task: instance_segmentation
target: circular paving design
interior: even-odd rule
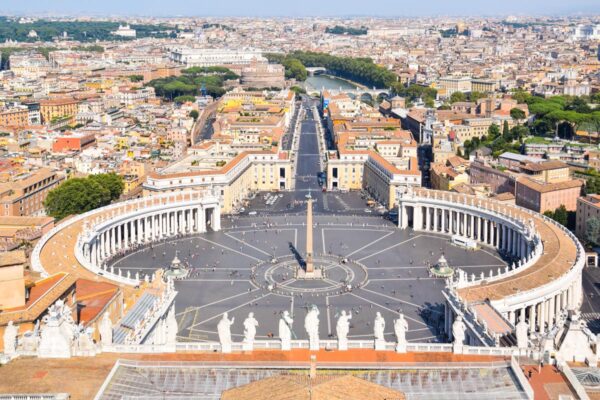
[[[303,267],[303,260],[293,255],[262,263],[252,269],[251,278],[255,285],[279,295],[296,296],[302,296],[306,294],[318,294],[328,296],[350,292],[354,289],[359,288],[367,283],[368,275],[367,268],[359,263],[338,256],[328,255],[315,256],[313,260],[315,268],[322,270],[322,278],[304,279],[298,277],[298,269]]]
[[[447,341],[441,332],[443,325],[444,279],[431,276],[428,270],[443,254],[452,268],[460,268],[471,274],[488,273],[506,265],[499,254],[489,247],[473,252],[451,245],[448,236],[399,229],[391,222],[375,215],[347,215],[315,212],[313,231],[314,263],[323,269],[325,278],[321,280],[300,280],[295,278],[295,272],[305,254],[306,218],[303,214],[258,215],[222,219],[222,231],[187,237],[175,238],[138,249],[114,261],[114,267],[144,276],[160,268],[168,268],[176,255],[188,270],[186,277],[176,281],[176,314],[179,328],[178,341],[195,341],[218,340],[216,325],[224,312],[235,318],[231,336],[238,342],[243,339],[243,321],[251,311],[259,322],[257,339],[276,337],[279,316],[286,309],[294,316],[293,330],[298,338],[306,338],[303,324],[306,310],[314,304],[320,309],[320,334],[322,338],[334,337],[337,318],[342,310],[352,313],[349,339],[372,339],[374,314],[379,311],[387,321],[385,333],[389,341],[394,340],[393,321],[401,311],[409,323],[408,341],[433,342]],[[332,196],[320,201],[332,207],[337,198]]]

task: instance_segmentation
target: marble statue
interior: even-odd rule
[[[249,351],[253,351],[253,346],[256,334],[256,329],[258,325],[258,321],[254,317],[254,313],[250,312],[247,318],[243,321],[244,329],[244,333],[243,350]]]
[[[283,312],[283,313],[279,321],[279,337],[281,341],[281,346],[282,350],[291,350],[291,343],[293,320],[287,310]]]
[[[406,334],[408,330],[408,324],[402,312],[399,316],[399,318],[394,321],[394,331],[397,339],[396,352],[401,353],[406,353],[406,347],[407,343],[406,338]]]
[[[17,349],[17,345],[18,327],[13,324],[13,321],[9,321],[5,329],[3,337],[4,350],[4,354],[9,355],[14,355]]]
[[[231,325],[233,325],[235,318],[228,319],[228,314],[229,313],[225,312],[222,317],[217,326],[218,334],[222,352],[225,353],[230,353],[232,345],[231,332]]]
[[[384,335],[385,327],[385,319],[382,317],[380,312],[377,312],[373,325],[374,334],[375,342],[375,350],[385,350],[385,339]]]
[[[338,350],[348,350],[348,341],[347,336],[349,332],[350,320],[352,318],[352,314],[346,313],[346,311],[342,310],[340,315],[337,321],[336,328],[336,332],[338,340]]]
[[[305,317],[304,326],[309,338],[309,347],[311,351],[319,350],[319,312],[318,308],[313,304]]]
[[[453,343],[453,351],[456,353],[462,353],[465,337],[465,325],[462,319],[462,315],[458,315],[453,323],[452,327]]]
[[[516,326],[516,335],[517,345],[519,349],[524,349],[528,347],[528,324],[526,323],[523,315],[521,315],[518,322]]]
[[[59,300],[48,308],[48,313],[42,318],[43,326],[41,330],[40,342],[38,348],[38,356],[42,358],[69,358],[71,355],[73,340],[78,329],[73,320],[70,309],[63,300]]]
[[[103,316],[99,326],[99,330],[101,341],[103,345],[108,345],[112,344],[113,340],[112,322],[108,313],[106,311]]]
[[[96,354],[96,347],[92,339],[93,331],[91,327],[85,328],[80,324],[77,332],[75,344],[77,349],[80,353],[80,355],[92,356]]]

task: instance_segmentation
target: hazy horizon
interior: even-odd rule
[[[433,0],[417,3],[405,0],[376,0],[367,2],[352,0],[347,1],[335,0],[325,3],[315,0],[305,0],[301,2],[290,2],[271,0],[253,1],[231,0],[227,2],[172,0],[167,3],[157,0],[107,0],[103,1],[59,0],[37,0],[21,1],[9,0],[4,2],[0,15],[107,16],[137,16],[174,17],[178,16],[201,17],[361,17],[411,17],[444,16],[501,16],[505,15],[538,16],[581,16],[591,13],[600,13],[600,0],[594,0],[505,0],[501,2],[485,2],[470,0],[456,0],[452,2],[441,0]]]

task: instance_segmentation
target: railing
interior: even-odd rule
[[[519,383],[526,395],[529,400],[534,400],[534,393],[533,389],[529,383],[515,357],[511,357],[510,366]]]
[[[172,207],[187,202],[205,199],[206,198],[212,201],[216,200],[213,193],[208,190],[193,192],[169,193],[138,199],[133,199],[118,203],[111,204],[107,206],[74,216],[60,223],[53,228],[41,238],[32,251],[31,258],[31,266],[32,270],[41,273],[44,278],[49,275],[43,266],[40,257],[42,250],[49,240],[62,230],[71,225],[101,213],[106,213],[115,210],[123,212],[134,211],[137,209],[148,211],[147,207],[148,203],[159,208],[166,206]],[[81,234],[77,236],[74,254],[78,262],[84,267],[94,273],[105,276],[109,279],[130,285],[135,285],[139,284],[139,280],[116,275],[92,265],[89,261],[87,263],[80,247],[81,239]],[[171,201],[177,201],[173,204]]]
[[[580,400],[589,400],[590,398],[582,384],[579,381],[566,362],[560,365],[560,367],[562,372],[565,376],[569,382],[569,383],[575,391]]]
[[[54,394],[0,394],[0,400],[68,400],[71,396],[67,393],[58,393]]]
[[[542,219],[546,224],[551,224],[565,234],[576,245],[576,256],[569,270],[556,279],[528,291],[507,296],[501,300],[491,301],[494,306],[505,308],[525,303],[556,292],[561,291],[573,281],[581,271],[585,263],[585,252],[582,245],[572,232],[557,222],[545,216],[523,207],[514,205],[504,206],[492,200],[482,200],[462,195],[424,189],[415,189],[412,196],[401,193],[398,200],[411,201],[442,202],[440,205],[453,208],[464,208],[464,206],[475,208],[487,216],[492,216],[511,223],[523,233],[526,225],[518,218],[500,212],[501,209],[512,210],[527,214],[534,218]],[[504,273],[474,281],[478,284],[496,281],[523,272],[524,268],[529,268],[539,261],[544,249],[540,239],[535,250],[534,257],[522,266],[508,271]],[[472,280],[467,286],[472,285]]]

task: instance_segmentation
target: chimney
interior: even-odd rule
[[[311,355],[310,358],[310,369],[309,376],[311,380],[314,380],[316,377],[316,355]]]

